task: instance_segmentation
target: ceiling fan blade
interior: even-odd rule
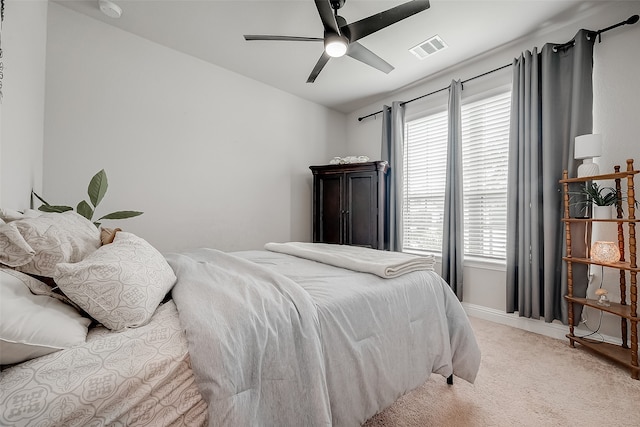
[[[267,35],[244,35],[245,41],[323,41],[323,38],[307,37],[289,36]]]
[[[325,52],[323,52],[323,53],[316,64],[312,71],[307,80],[307,83],[312,83],[314,82],[321,71],[327,63],[331,57]]]
[[[336,19],[334,12],[330,4],[329,0],[315,0],[315,3],[322,22],[325,30],[339,35],[340,31]]]
[[[353,42],[413,15],[429,8],[430,4],[428,0],[414,0],[402,4],[387,10],[347,25],[342,28],[351,42]]]
[[[362,62],[387,74],[395,68],[377,55],[359,43],[357,42],[350,43],[346,54],[351,57]]]

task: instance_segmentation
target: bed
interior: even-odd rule
[[[0,250],[11,255],[2,259],[2,290],[9,281],[18,287],[23,281],[32,296],[54,300],[86,322],[87,335],[46,354],[4,366],[0,378],[0,425],[31,426],[147,426],[262,425],[357,426],[424,382],[433,373],[474,382],[481,356],[465,312],[447,284],[428,267],[410,264],[424,259],[406,256],[410,269],[376,271],[381,251],[365,250],[366,257],[350,268],[333,266],[330,258],[345,259],[341,254],[322,252],[323,262],[288,253],[287,245],[269,244],[262,250],[226,253],[209,248],[162,255],[133,233],[119,232],[110,244],[91,243],[84,251],[68,249],[63,260],[33,261],[41,251],[34,249],[30,263],[39,271],[28,274],[17,249],[8,250],[10,238],[16,240],[16,221],[0,225]],[[53,292],[49,285],[33,277],[52,277],[62,292]],[[93,230],[85,227],[88,242],[95,238]],[[314,251],[315,244],[299,244]],[[68,228],[77,235],[77,224]]]

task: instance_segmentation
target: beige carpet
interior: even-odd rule
[[[551,338],[476,318],[470,318],[482,352],[482,362],[478,376],[474,385],[455,377],[454,386],[448,386],[444,377],[434,375],[421,387],[403,396],[390,407],[367,421],[365,427],[400,426],[411,427],[442,426],[460,427],[471,426],[573,426],[586,427],[597,426],[640,427],[640,381],[631,379],[629,371],[579,347],[571,348],[566,341]]]

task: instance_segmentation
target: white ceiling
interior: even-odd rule
[[[594,3],[575,0],[432,0],[430,8],[360,40],[362,44],[395,67],[391,73],[385,74],[349,57],[331,59],[313,84],[305,82],[322,52],[324,44],[317,42],[244,41],[243,34],[260,34],[323,37],[323,28],[313,0],[258,1],[238,0],[233,1],[211,0],[111,0],[124,10],[120,19],[109,18],[99,11],[98,0],[53,0],[71,9],[150,40],[331,108],[347,113],[369,104],[384,95],[475,56],[538,30],[570,20]],[[339,13],[350,23],[400,4],[404,0],[348,0]],[[418,59],[407,50],[437,33],[450,47],[424,60]]]

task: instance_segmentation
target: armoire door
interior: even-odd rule
[[[345,244],[378,248],[378,229],[377,231],[378,213],[377,186],[378,178],[376,172],[352,172],[345,174],[345,208],[344,212],[345,230],[344,242]]]
[[[314,234],[314,241],[328,243],[343,244],[343,202],[343,174],[339,173],[337,174],[330,174],[320,175],[316,177],[315,189]]]

